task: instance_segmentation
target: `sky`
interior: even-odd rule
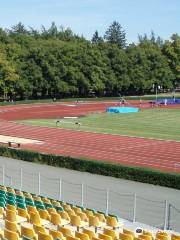
[[[29,26],[40,29],[42,25],[49,27],[53,21],[59,26],[70,27],[77,35],[82,35],[88,39],[92,38],[93,33],[97,30],[102,37],[107,29],[114,20],[118,21],[122,26],[126,33],[127,40],[129,43],[133,42],[137,42],[138,34],[142,35],[145,33],[150,34],[152,30],[155,32],[156,36],[161,36],[164,40],[169,39],[172,34],[176,33],[180,34],[180,0],[4,0],[0,0],[0,27],[5,28],[9,28],[21,21],[25,26]]]

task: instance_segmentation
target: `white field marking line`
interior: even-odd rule
[[[62,117],[65,119],[77,119],[79,117],[74,116],[76,117]]]

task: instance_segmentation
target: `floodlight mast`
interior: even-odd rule
[[[157,103],[158,95],[158,85],[159,84],[155,83],[153,84],[153,88],[155,92],[155,97]]]
[[[158,95],[158,88],[156,84],[156,101],[157,103]]]

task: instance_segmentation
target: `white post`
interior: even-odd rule
[[[165,201],[165,206],[164,219],[164,230],[166,230],[168,226],[168,203],[166,199]]]
[[[20,192],[22,189],[22,168],[20,168]]]
[[[133,216],[133,222],[136,222],[136,211],[137,197],[135,192],[134,197],[134,203]]]
[[[4,186],[5,182],[5,168],[3,164],[2,169],[2,183]]]
[[[61,200],[62,196],[62,181],[63,180],[59,179],[59,200]]]
[[[158,90],[158,86],[156,86],[156,102],[157,100],[158,96],[157,98]]]
[[[108,215],[109,209],[109,190],[107,188],[106,195],[106,215]]]
[[[81,205],[83,208],[84,202],[84,186],[82,182],[81,187]]]
[[[40,185],[41,185],[40,172],[38,174],[38,195],[40,195],[40,190],[41,192]]]

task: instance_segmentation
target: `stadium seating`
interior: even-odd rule
[[[64,240],[128,240],[180,240],[180,235],[170,233],[163,231],[159,231],[153,232],[148,229],[143,229],[141,233],[137,233],[131,229],[126,229],[116,216],[106,215],[100,212],[96,212],[95,210],[87,209],[67,203],[61,201],[49,199],[42,196],[37,196],[33,194],[21,191],[8,187],[0,186],[0,238],[8,240],[55,240],[59,239]]]

